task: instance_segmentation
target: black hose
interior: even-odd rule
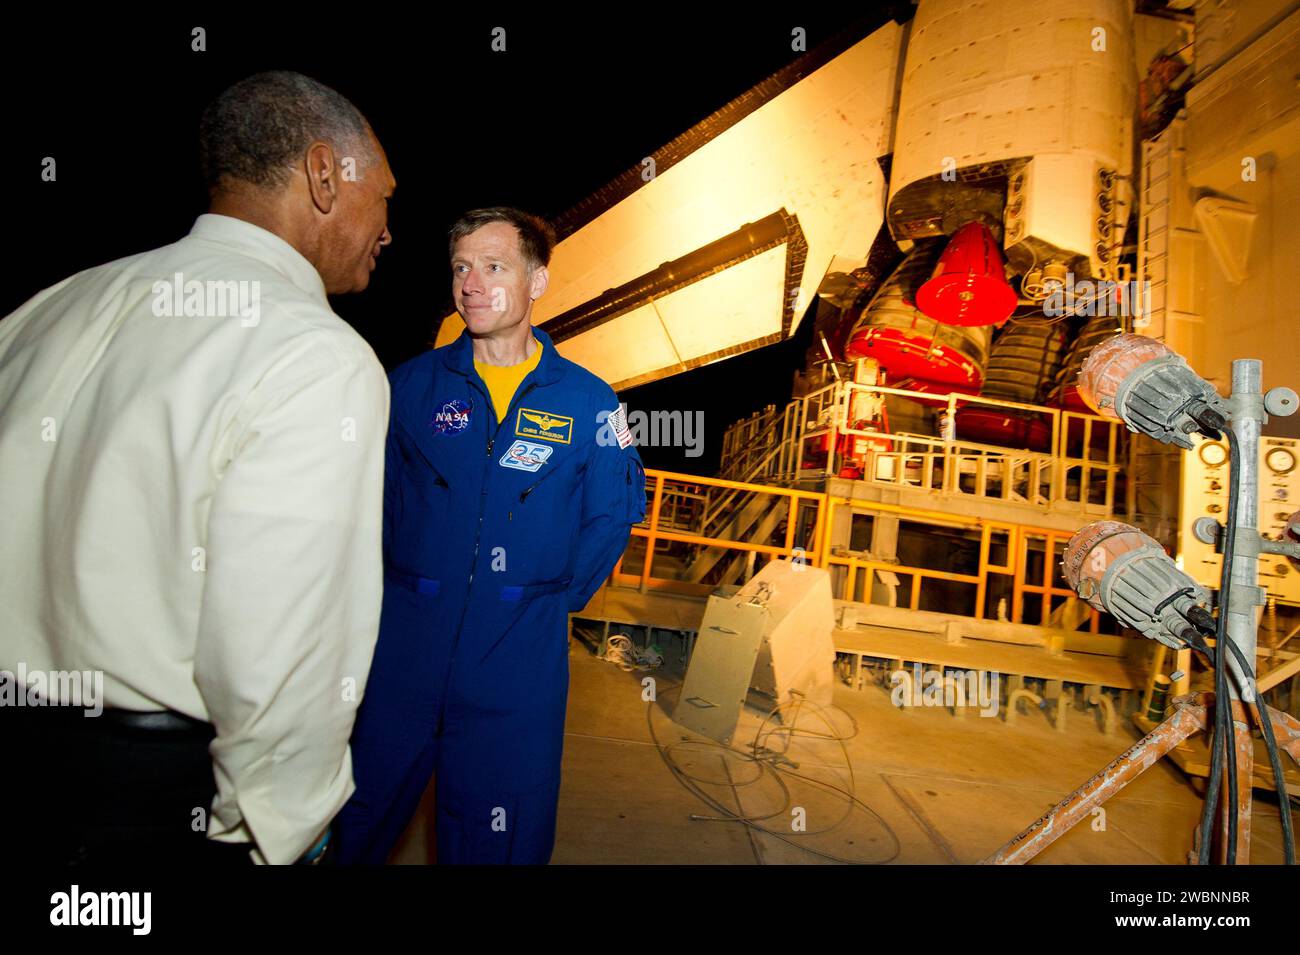
[[[1221,723],[1226,733],[1224,743],[1226,754],[1226,784],[1228,799],[1227,844],[1226,865],[1235,865],[1238,841],[1239,788],[1237,782],[1238,771],[1235,722],[1229,684],[1227,654],[1221,652],[1215,665],[1222,682],[1222,695],[1216,698],[1216,715],[1221,715]],[[1235,538],[1240,517],[1237,511],[1241,476],[1240,447],[1236,435],[1229,427],[1224,432],[1228,441],[1230,457],[1230,493],[1224,554],[1224,572],[1220,582],[1228,582],[1228,589],[1223,591],[1221,625],[1223,637],[1215,646],[1236,649],[1228,632],[1228,600],[1226,595],[1230,594],[1232,566],[1235,556]]]
[[[1216,717],[1222,712],[1221,722],[1226,756],[1225,780],[1228,802],[1226,865],[1236,865],[1238,837],[1239,789],[1237,782],[1238,768],[1235,721],[1225,662],[1217,664],[1222,674],[1220,695],[1216,697]],[[1231,646],[1231,637],[1225,633],[1224,645]]]
[[[1254,703],[1256,715],[1261,728],[1273,773],[1279,799],[1279,807],[1284,844],[1285,864],[1295,865],[1294,831],[1290,809],[1290,798],[1271,720],[1268,716],[1268,708],[1256,685],[1254,695]],[[1229,645],[1245,677],[1253,682],[1255,678],[1253,671],[1243,652],[1234,644]]]
[[[1201,842],[1198,863],[1206,866],[1210,863],[1213,827],[1220,798],[1225,758],[1230,783],[1228,787],[1228,864],[1234,864],[1237,832],[1236,757],[1231,702],[1227,689],[1226,665],[1227,653],[1217,652],[1214,656],[1215,698],[1213,729],[1211,736],[1211,766],[1201,824]],[[1229,429],[1225,429],[1229,447],[1230,476],[1228,508],[1223,540],[1223,554],[1219,593],[1219,612],[1216,631],[1216,649],[1227,644],[1227,625],[1232,566],[1238,517],[1237,492],[1241,474],[1241,466],[1236,435]]]

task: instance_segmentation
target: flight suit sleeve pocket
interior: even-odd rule
[[[637,456],[633,454],[628,457],[626,478],[627,482],[627,518],[629,523],[634,524],[642,522],[645,518],[647,509],[646,505],[645,472],[643,465]]]

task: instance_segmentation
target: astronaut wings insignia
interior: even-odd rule
[[[548,431],[560,424],[565,423],[560,419],[553,418],[549,415],[540,415],[524,412],[523,417],[533,422],[543,429]]]
[[[571,442],[573,418],[537,409],[520,408],[517,416],[515,433],[517,436],[567,444]]]

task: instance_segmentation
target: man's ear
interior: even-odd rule
[[[314,142],[308,148],[306,154],[306,168],[308,188],[314,204],[321,213],[328,214],[337,200],[339,184],[340,170],[336,163],[331,146],[322,142]]]
[[[547,267],[543,266],[534,271],[531,282],[530,297],[532,300],[536,300],[542,296],[548,288],[549,280],[549,273]]]

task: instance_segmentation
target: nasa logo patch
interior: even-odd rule
[[[460,399],[452,399],[443,403],[435,411],[429,424],[435,434],[445,434],[462,432],[467,428],[470,422],[470,415],[473,407],[472,402]]]
[[[515,440],[499,461],[500,466],[531,472],[537,472],[551,455],[554,447],[534,442]]]

